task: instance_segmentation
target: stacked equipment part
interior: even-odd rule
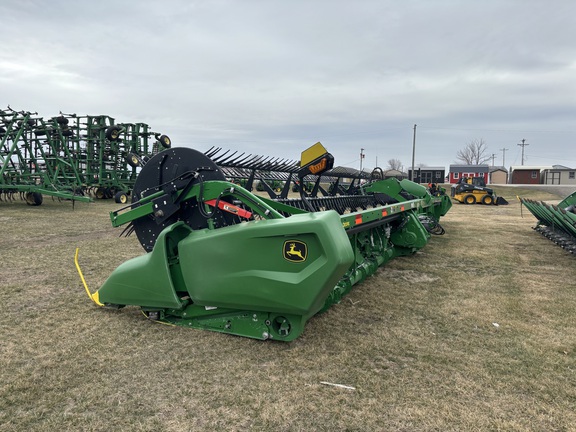
[[[533,229],[563,248],[576,255],[576,216],[575,212],[576,200],[576,191],[563,200],[557,205],[549,204],[543,201],[537,201],[525,198],[519,198],[520,202],[538,219],[537,225]]]
[[[382,265],[397,256],[411,255],[427,244],[431,233],[422,222],[423,215],[438,225],[438,219],[450,209],[451,201],[448,196],[432,196],[422,187],[411,182],[385,181],[376,180],[367,185],[365,194],[311,198],[304,195],[292,201],[263,198],[228,180],[216,163],[201,152],[186,148],[172,148],[155,155],[144,166],[137,179],[130,205],[110,214],[113,227],[126,225],[125,233],[135,232],[147,254],[132,259],[119,266],[95,293],[89,295],[97,305],[118,308],[128,305],[139,306],[150,319],[166,323],[260,339],[289,341],[298,337],[311,317],[337,303],[358,283],[374,273]],[[333,157],[324,150],[313,152],[310,159],[303,159],[297,175],[301,180],[312,171],[321,176],[321,169],[331,169]]]

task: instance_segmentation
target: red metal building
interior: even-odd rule
[[[450,165],[449,171],[448,178],[449,183],[453,184],[457,183],[463,177],[483,177],[486,184],[490,183],[489,182],[489,165]]]

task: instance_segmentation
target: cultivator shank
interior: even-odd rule
[[[100,303],[113,307],[139,305],[149,318],[163,322],[260,339],[292,340],[301,334],[308,319],[336,303],[357,284],[376,271],[380,265],[397,256],[412,254],[427,244],[431,233],[440,234],[438,221],[451,207],[450,197],[432,197],[422,186],[393,179],[369,182],[360,194],[308,197],[301,189],[299,198],[263,198],[228,180],[222,168],[205,154],[187,148],[172,148],[156,154],[143,168],[135,185],[132,204],[110,214],[113,226],[127,225],[126,233],[134,232],[148,254],[130,260],[118,267],[94,295]],[[320,146],[303,158],[302,165],[291,173],[301,181],[307,177],[314,181],[332,168],[333,157]],[[436,229],[427,230],[423,220],[433,221]]]

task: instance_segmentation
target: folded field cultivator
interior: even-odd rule
[[[548,204],[542,201],[536,201],[524,198],[518,198],[521,202],[538,220],[535,230],[555,243],[570,252],[576,255],[576,191],[556,205]]]
[[[74,114],[63,114],[47,119],[30,112],[22,111],[18,112],[9,108],[0,112],[0,197],[8,200],[18,193],[31,205],[40,205],[44,195],[73,200],[90,201],[89,195],[98,198],[116,198],[117,202],[125,202],[137,177],[137,167],[145,160],[162,149],[170,147],[170,139],[166,136],[150,131],[148,125],[142,123],[132,124],[115,124],[114,119],[107,116],[78,116]]]
[[[83,138],[79,152],[83,157],[82,170],[85,174],[86,186],[91,195],[99,199],[114,198],[119,203],[126,203],[137,178],[137,168],[141,166],[143,162],[162,150],[171,146],[170,140],[167,136],[151,131],[148,125],[143,123],[114,123],[114,119],[107,116],[87,116],[78,118],[77,123],[82,129],[78,132]]]
[[[40,118],[35,117],[35,113],[25,112],[17,112],[10,109],[0,111],[0,197],[4,200],[11,200],[17,193],[31,205],[41,205],[44,195],[50,195],[54,197],[86,201],[90,199],[81,196],[81,190],[77,189],[81,183],[79,173],[71,163],[65,162],[65,158],[70,159],[70,155],[62,154],[68,150],[66,146],[56,145],[56,140],[53,134],[48,131],[50,124],[45,122]]]
[[[96,304],[118,308],[127,305],[140,306],[145,315],[161,322],[261,339],[291,341],[301,334],[308,319],[337,302],[357,284],[394,257],[413,254],[427,244],[431,234],[444,233],[437,221],[452,207],[449,196],[431,196],[423,186],[404,180],[400,182],[395,179],[369,181],[348,195],[307,196],[302,189],[299,198],[266,198],[252,193],[245,188],[227,180],[223,169],[205,154],[189,148],[171,148],[156,155],[144,165],[135,183],[131,204],[110,214],[113,226],[126,225],[126,234],[134,232],[147,253],[121,264],[95,293],[89,295]],[[302,164],[292,173],[302,185],[306,178],[315,180],[333,168],[334,158],[319,143],[302,153]]]

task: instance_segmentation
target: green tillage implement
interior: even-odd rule
[[[50,137],[45,137],[47,125],[42,119],[32,118],[31,113],[0,110],[0,196],[4,196],[7,201],[15,194],[20,194],[29,205],[37,206],[42,204],[44,195],[60,198],[86,202],[91,201],[89,197],[82,196],[78,172],[73,165],[71,155],[56,147],[56,141]],[[62,152],[61,157],[57,152]]]
[[[556,205],[548,204],[542,201],[537,201],[518,197],[521,202],[538,220],[535,230],[555,243],[570,252],[576,255],[576,216],[575,212],[576,204],[576,191]]]
[[[93,200],[88,195],[92,195],[96,198],[115,198],[118,203],[125,203],[137,177],[139,164],[163,148],[168,148],[172,145],[168,136],[153,132],[145,123],[125,123],[115,124],[115,120],[108,116],[79,116],[75,114],[63,114],[47,119],[30,112],[16,111],[8,107],[7,111],[0,109],[0,200],[12,200],[18,193],[29,205],[41,205],[44,195],[65,199],[88,202]]]
[[[112,225],[119,226],[126,224],[135,231],[142,245],[149,253],[132,259],[119,266],[94,294],[89,294],[96,304],[119,308],[128,305],[138,305],[149,318],[166,323],[260,339],[293,340],[303,332],[307,320],[336,303],[357,284],[376,271],[379,266],[397,256],[413,254],[428,243],[430,234],[420,220],[422,215],[436,219],[450,208],[442,198],[425,196],[343,214],[330,210],[315,212],[307,211],[260,197],[235,184],[218,179],[217,168],[202,154],[190,149],[171,149],[154,156],[139,174],[147,178],[144,188],[136,184],[133,204],[111,214]],[[386,180],[369,185],[375,190],[381,188],[402,191]],[[424,195],[418,185],[403,183],[404,189],[409,186]],[[196,159],[198,163],[186,165],[188,159]]]

